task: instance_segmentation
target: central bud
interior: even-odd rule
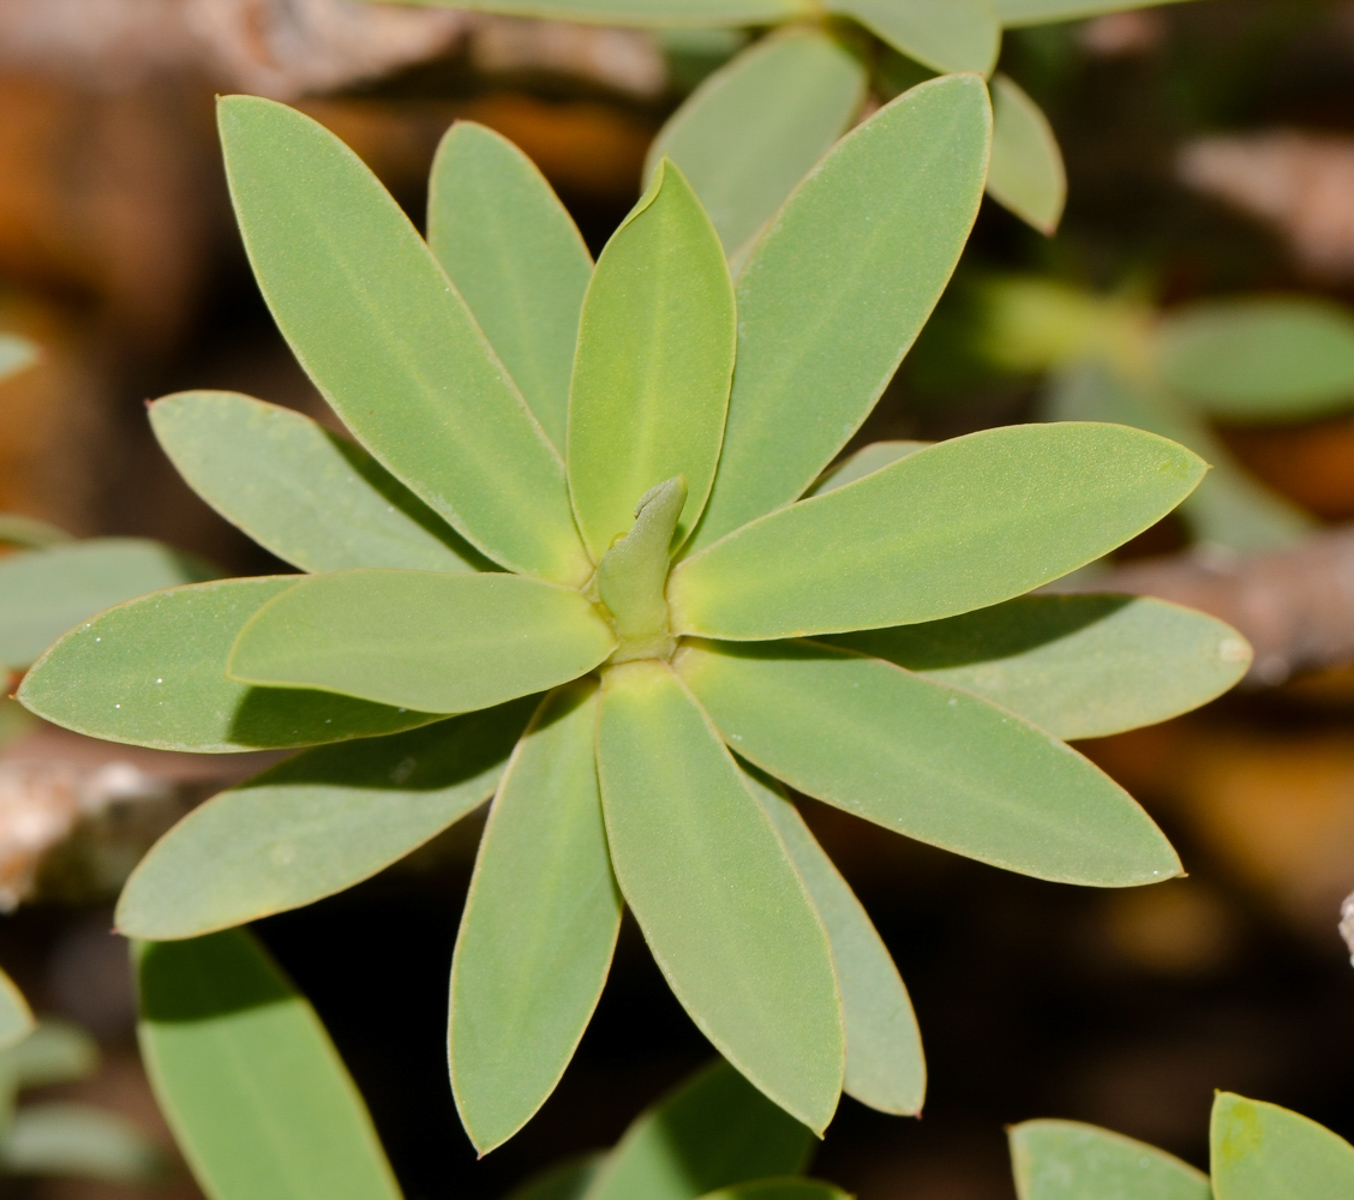
[[[649,658],[670,659],[677,643],[669,628],[665,588],[670,566],[673,537],[688,494],[684,478],[679,475],[652,488],[639,500],[632,529],[606,552],[597,569],[598,595],[608,610],[620,644],[609,660],[609,664]]]

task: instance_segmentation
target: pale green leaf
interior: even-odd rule
[[[594,606],[569,587],[509,574],[452,575],[437,572],[363,569],[306,577],[259,608],[238,633],[227,667],[230,677],[257,685],[319,689],[384,704],[450,714],[486,708],[572,680],[601,664],[615,646],[615,637]]]
[[[596,1153],[552,1168],[528,1180],[525,1184],[511,1192],[505,1200],[584,1200],[589,1187],[597,1177],[606,1160],[606,1154]]]
[[[1169,314],[1159,326],[1156,345],[1160,373],[1165,383],[1190,403],[1215,416],[1235,420],[1303,420],[1354,407],[1354,314],[1341,306],[1311,297],[1253,297],[1205,302]]]
[[[991,163],[987,186],[988,194],[1023,220],[1047,236],[1053,236],[1060,222],[1067,198],[1067,179],[1060,148],[1046,116],[1028,95],[1007,75],[999,74],[992,81],[994,124]]]
[[[23,370],[37,361],[39,354],[37,347],[27,339],[15,335],[0,333],[0,381]]]
[[[1071,423],[995,428],[934,445],[835,491],[799,502],[740,529],[674,569],[668,591],[674,632],[742,640],[838,632],[940,619],[1009,599],[1060,577],[1116,548],[1167,514],[1195,488],[1207,467],[1195,454],[1163,438],[1123,426]]]
[[[865,910],[777,783],[753,770],[747,776],[749,788],[771,818],[810,895],[828,934],[842,998],[846,1038],[845,1092],[871,1108],[901,1115],[918,1115],[921,1110],[926,1090],[926,1071],[920,1033],[908,994],[888,951]]]
[[[828,6],[831,10],[854,18],[895,49],[924,65],[940,72],[975,72],[985,75],[995,66],[1001,41],[1001,26],[990,0],[829,0]]]
[[[986,88],[980,78],[965,76],[935,80],[900,96],[846,136],[790,197],[750,256],[738,282],[739,345],[720,469],[702,523],[690,545],[704,546],[753,519],[793,501],[814,483],[869,413],[938,301],[960,256],[979,207],[986,175],[991,118]]]
[[[1157,882],[1181,874],[1180,864],[1165,837],[1133,799],[1089,761],[1043,731],[977,697],[902,670],[889,663],[811,643],[724,645],[696,642],[679,651],[678,668],[727,741],[742,756],[800,791],[910,837],[1002,868],[1054,881],[1115,888]]]
[[[1138,9],[1182,2],[1182,0],[991,0],[1004,26],[1011,27],[1042,24],[1091,17],[1108,13]]]
[[[34,1029],[34,1018],[22,994],[12,980],[4,971],[0,969],[0,1052],[27,1036]]]
[[[450,991],[449,1061],[457,1108],[473,1144],[482,1155],[506,1141],[532,1117],[557,1086],[591,1018],[606,980],[620,924],[622,903],[610,866],[598,787],[595,749],[598,705],[595,681],[582,681],[553,692],[541,704],[498,789],[480,845],[453,956]]]
[[[1108,420],[1143,428],[1191,448],[1212,466],[1198,488],[1183,501],[1180,514],[1197,539],[1243,553],[1261,552],[1293,545],[1315,529],[1315,522],[1287,499],[1269,490],[1245,472],[1204,422],[1162,390],[1126,380],[1120,373],[1094,363],[1081,363],[1056,374],[1042,403],[1045,417],[1053,421]]]
[[[795,28],[765,39],[707,78],[667,122],[649,149],[645,178],[652,176],[665,154],[681,169],[699,197],[720,236],[725,252],[732,256],[765,226],[796,186],[849,127],[864,98],[867,80],[864,66],[845,47],[819,29]]]
[[[1027,596],[943,621],[841,635],[826,640],[886,660],[933,680],[965,689],[1013,712],[1061,739],[1101,737],[1156,723],[1199,707],[1236,685],[1249,667],[1252,653],[1244,638],[1228,625],[1202,613],[1152,598],[1109,595]]]
[[[607,832],[615,873],[662,972],[695,1023],[725,1057],[786,1111],[821,1134],[836,1109],[844,1070],[842,1016],[830,949],[824,929],[770,821],[749,792],[738,769],[703,712],[666,664],[647,660],[611,668],[604,681],[598,759]]]
[[[713,1189],[769,1176],[797,1175],[806,1166],[814,1139],[809,1130],[767,1099],[728,1063],[718,1060],[677,1087],[633,1122],[583,1198],[589,1200],[693,1200]]]
[[[592,259],[571,217],[536,166],[510,141],[481,125],[458,120],[444,136],[433,163],[428,206],[428,243],[554,445],[562,452],[565,447],[569,384],[583,300],[592,271]]]
[[[15,1113],[0,1140],[0,1169],[8,1173],[72,1177],[126,1184],[155,1183],[165,1173],[168,1165],[158,1147],[136,1125],[113,1113],[71,1102],[27,1106]]]
[[[617,537],[631,529],[637,503],[653,486],[679,475],[686,480],[687,498],[677,536],[683,540],[701,513],[718,463],[734,359],[736,327],[732,286],[718,237],[689,184],[671,163],[663,163],[645,195],[601,253],[584,305],[569,405],[568,470],[575,511],[585,541],[594,559],[600,559]]]
[[[403,857],[490,797],[535,703],[528,699],[405,733],[312,750],[279,765],[194,809],[152,847],[125,884],[115,915],[117,929],[128,937],[168,940],[197,936],[302,906],[348,888]]]
[[[834,1185],[818,1180],[794,1178],[761,1180],[708,1192],[701,1200],[853,1200],[850,1195]]]
[[[355,567],[402,567],[455,572],[481,569],[491,565],[361,448],[325,430],[305,415],[235,393],[198,391],[168,396],[150,405],[150,421],[160,445],[190,486],[214,509],[278,557],[306,571],[329,571]]]
[[[0,1053],[0,1093],[74,1082],[91,1076],[98,1067],[100,1059],[99,1049],[93,1038],[81,1028],[63,1020],[45,1017],[41,1019],[31,1033]]]
[[[19,547],[37,549],[72,541],[72,535],[56,526],[37,519],[13,513],[0,513],[0,542]]]
[[[1068,1121],[1038,1120],[1015,1125],[1008,1132],[1018,1200],[1213,1200],[1208,1178],[1187,1164],[1151,1146],[1093,1126]]]
[[[249,934],[235,930],[187,941],[139,944],[137,953],[141,1015],[139,1034],[142,1056],[161,1108],[201,1188],[213,1200],[399,1200],[400,1193],[363,1102],[317,1015]]]
[[[643,27],[720,27],[775,24],[798,17],[815,15],[810,0],[382,0],[388,3],[409,3],[433,7],[451,7],[462,10],[560,21]]]
[[[310,117],[260,97],[234,96],[220,101],[219,116],[228,179],[240,229],[262,291],[283,334],[321,393],[368,450],[483,553],[508,568],[570,583],[582,583],[591,571],[570,515],[563,464],[444,271],[397,204],[351,150]]]
[[[383,706],[321,692],[251,687],[225,678],[228,654],[241,628],[266,601],[294,586],[298,576],[277,576],[220,581],[169,590],[121,605],[70,631],[27,674],[17,696],[29,710],[49,721],[101,739],[162,749],[214,753],[321,744],[396,732],[439,720],[439,716]]]
[[[1251,1100],[1221,1091],[1215,1098],[1210,1132],[1212,1176],[1215,1200],[1345,1200],[1354,1195],[1354,1146],[1314,1121],[1276,1105]]]
[[[0,558],[0,663],[17,670],[28,666],[59,636],[103,610],[141,595],[191,582],[216,578],[220,572],[200,559],[179,553],[155,541],[129,538],[103,538],[54,545],[47,548],[12,554]]]
[[[930,446],[934,443],[918,441],[898,440],[871,443],[830,467],[805,495],[816,496],[843,487]]]

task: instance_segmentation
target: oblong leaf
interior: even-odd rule
[[[701,1200],[852,1200],[849,1194],[834,1185],[818,1180],[795,1178],[762,1180],[720,1189],[708,1193]]]
[[[334,435],[303,414],[236,393],[198,391],[166,396],[149,406],[150,422],[160,445],[184,479],[216,511],[278,557],[306,571],[329,571],[357,567],[403,567],[454,572],[481,569],[491,565],[361,448]]]
[[[4,1051],[0,1061],[0,1109],[4,1106],[3,1095],[5,1090],[21,1090],[77,1081],[89,1077],[98,1069],[100,1057],[98,1045],[88,1033],[79,1027],[60,1019],[42,1018],[30,1034]]]
[[[592,271],[592,258],[569,214],[533,162],[503,136],[473,122],[456,121],[442,140],[432,166],[428,207],[428,243],[553,444],[562,452],[565,445],[569,384],[583,300]]]
[[[35,1023],[31,1010],[19,989],[4,971],[0,969],[0,1051],[8,1048],[24,1038],[33,1030]]]
[[[59,1102],[25,1106],[14,1114],[0,1138],[0,1167],[9,1173],[64,1176],[127,1184],[146,1184],[158,1182],[168,1165],[158,1147],[135,1125],[116,1114],[81,1104]]]
[[[840,43],[820,30],[797,28],[763,40],[706,78],[668,121],[649,148],[645,177],[652,175],[665,155],[677,164],[691,184],[713,222],[727,254],[733,256],[764,226],[802,179],[845,132],[864,99],[867,80],[864,65]]]
[[[732,285],[717,235],[689,184],[671,163],[663,163],[645,195],[602,251],[584,303],[569,403],[568,464],[570,487],[580,530],[593,557],[599,560],[618,536],[630,530],[638,502],[653,487],[678,475],[684,478],[688,494],[676,536],[680,543],[702,512],[718,462],[734,359],[736,328]]]
[[[354,566],[401,566],[460,573],[494,566],[365,451],[299,413],[231,391],[181,391],[150,404],[150,424],[162,449],[195,493],[264,548],[303,570],[340,570]]]
[[[716,27],[774,24],[800,16],[812,16],[812,10],[806,0],[383,0],[506,15],[613,25],[648,27]]]
[[[1345,1200],[1354,1193],[1354,1146],[1316,1122],[1281,1107],[1222,1092],[1215,1097],[1210,1130],[1211,1168],[1215,1200]]]
[[[1019,1200],[1085,1200],[1089,1197],[1116,1197],[1120,1200],[1214,1200],[1208,1178],[1184,1162],[1149,1145],[1090,1125],[1061,1120],[1035,1120],[1019,1124],[1007,1131]]]
[[[742,640],[838,632],[940,619],[1012,598],[1096,559],[1164,517],[1197,486],[1207,467],[1194,453],[1161,437],[1123,426],[1069,423],[998,428],[937,444],[846,486],[759,519],[677,566],[668,589],[673,631]]]
[[[901,440],[891,440],[871,443],[830,467],[805,495],[810,496],[820,495],[861,479],[933,444],[929,442]]]
[[[71,534],[56,526],[44,521],[14,513],[0,513],[0,542],[24,548],[42,548],[74,540]]]
[[[1328,301],[1296,297],[1258,297],[1197,303],[1167,316],[1158,329],[1156,345],[1159,371],[1166,384],[1192,404],[1218,417],[1241,420],[1305,420],[1354,406],[1354,314]]]
[[[1248,669],[1253,654],[1244,638],[1231,627],[1208,615],[1152,598],[1094,595],[1026,596],[944,621],[840,635],[825,640],[885,660],[939,682],[965,689],[1015,713],[1062,740],[1101,737],[1156,723],[1201,706],[1236,685]]]
[[[728,1063],[718,1059],[679,1085],[632,1123],[585,1195],[584,1200],[693,1200],[713,1189],[764,1177],[799,1174],[808,1162],[814,1139],[810,1131],[763,1095]]]
[[[649,660],[612,667],[604,681],[597,755],[607,832],[615,873],[661,970],[688,1013],[721,1053],[786,1111],[821,1134],[838,1103],[844,1066],[842,1017],[830,949],[824,929],[770,821],[748,791],[737,768],[701,710],[667,665]]]
[[[622,903],[609,861],[596,769],[597,693],[595,681],[581,681],[552,693],[541,704],[498,789],[481,841],[453,956],[450,990],[449,1057],[453,1092],[465,1129],[481,1155],[502,1144],[532,1117],[557,1086],[587,1027],[606,981],[620,925]]]
[[[748,772],[747,785],[772,820],[811,897],[828,934],[841,993],[846,1037],[845,1092],[856,1100],[878,1110],[903,1115],[919,1115],[925,1097],[926,1070],[920,1034],[908,993],[887,949],[863,907],[778,784],[757,772]]]
[[[980,79],[967,75],[928,82],[897,98],[845,137],[789,199],[752,252],[737,284],[739,345],[720,468],[701,527],[690,545],[698,549],[753,519],[793,501],[812,485],[869,413],[930,314],[956,265],[978,210],[986,177],[991,118],[986,88]]]
[[[399,206],[350,149],[311,118],[283,105],[257,97],[235,96],[220,101],[219,120],[231,195],[251,263],[278,326],[317,387],[352,432],[375,457],[482,552],[510,569],[576,584],[591,572],[570,515],[563,465],[454,287]]]
[[[239,631],[264,603],[295,585],[297,575],[217,581],[159,592],[110,609],[62,637],[25,676],[17,696],[29,710],[54,723],[105,740],[171,750],[217,753],[322,744],[391,733],[441,720],[440,715],[408,711],[316,691],[251,687],[225,678],[226,661]]]
[[[165,941],[194,937],[312,903],[358,883],[406,855],[485,801],[492,793],[534,705],[528,699],[409,732],[308,751],[194,808],[155,844],[128,878],[118,903],[114,924],[125,936]]]
[[[53,545],[43,549],[8,555],[0,560],[0,662],[14,670],[29,666],[62,634],[101,611],[138,596],[187,583],[217,578],[218,570],[194,556],[181,554],[158,542],[132,538],[100,538]]]
[[[1315,523],[1293,503],[1262,485],[1240,467],[1206,423],[1163,390],[1127,380],[1118,373],[1093,363],[1082,363],[1056,374],[1043,401],[1044,418],[1056,421],[1100,420],[1133,425],[1175,440],[1205,458],[1212,465],[1209,474],[1183,502],[1180,514],[1196,539],[1248,554],[1292,545],[1310,532]]]
[[[480,710],[575,679],[601,663],[616,645],[612,631],[591,604],[571,588],[508,574],[453,575],[435,572],[365,569],[309,576],[264,604],[240,629],[226,667],[232,678],[257,685],[321,689],[378,703],[446,713]]]
[[[1005,74],[997,74],[991,85],[994,110],[994,126],[991,163],[987,185],[988,195],[1048,237],[1055,233],[1062,217],[1067,195],[1067,178],[1060,148],[1046,116],[1028,95]]]
[[[939,72],[976,72],[986,76],[995,65],[1001,41],[1001,24],[989,0],[828,0],[831,10],[854,18],[891,46],[916,61]]]
[[[919,677],[882,661],[813,644],[720,645],[690,642],[679,654],[676,666],[730,745],[750,761],[804,793],[908,836],[1013,871],[1053,881],[1118,888],[1161,881],[1182,873],[1179,861],[1163,834],[1135,801],[1092,763],[1041,730],[975,696]]]
[[[138,1031],[142,1055],[160,1107],[201,1187],[214,1200],[399,1200],[400,1192],[363,1103],[317,1015],[249,934],[236,929],[189,941],[139,944],[137,951],[141,1016]]]

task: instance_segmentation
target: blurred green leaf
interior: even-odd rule
[[[1001,41],[1001,26],[990,0],[829,0],[828,9],[855,18],[887,43],[905,55],[939,72],[976,72],[986,76],[995,65]]]
[[[634,1121],[605,1163],[583,1200],[694,1200],[713,1189],[764,1177],[797,1174],[806,1166],[814,1140],[809,1130],[775,1105],[726,1062],[716,1061],[682,1084]]]
[[[834,1185],[822,1181],[807,1179],[767,1179],[721,1189],[706,1194],[702,1200],[852,1200],[849,1194]]]
[[[1088,1125],[1068,1121],[1038,1120],[1015,1125],[1008,1133],[1019,1200],[1167,1200],[1213,1200],[1208,1178],[1187,1164],[1149,1145]]]
[[[150,422],[162,448],[194,491],[226,518],[275,555],[306,571],[329,571],[357,567],[402,567],[457,572],[493,566],[361,448],[333,434],[302,414],[233,392],[184,392],[158,400],[150,408]]]
[[[846,131],[864,99],[867,81],[864,65],[839,42],[818,29],[796,28],[764,39],[705,80],[669,120],[649,149],[645,178],[651,177],[666,154],[684,173],[706,209],[728,255],[733,256],[761,230],[803,178]]]
[[[277,323],[316,386],[367,449],[482,552],[512,570],[577,584],[585,581],[591,569],[573,526],[562,463],[493,352],[466,305],[396,202],[349,148],[312,119],[293,109],[258,97],[234,96],[220,101],[219,117],[231,194],[251,263]]]
[[[821,495],[854,482],[912,454],[927,448],[931,442],[897,440],[871,443],[829,468],[805,495],[812,496]]]
[[[141,1015],[139,1034],[143,1058],[160,1106],[201,1187],[212,1200],[399,1200],[400,1193],[363,1102],[319,1019],[249,934],[235,930],[188,941],[138,944],[137,952]]]
[[[390,733],[440,720],[440,716],[388,707],[321,692],[251,687],[225,678],[228,655],[240,629],[266,601],[294,586],[299,576],[276,576],[222,581],[178,588],[132,601],[100,615],[64,636],[25,677],[17,696],[29,710],[59,725],[106,740],[171,750],[217,753],[329,743]]]
[[[920,1114],[926,1090],[926,1070],[920,1033],[908,994],[889,953],[863,907],[778,784],[753,769],[745,781],[772,820],[807,889],[828,934],[842,999],[846,1039],[845,1092],[860,1102],[883,1112],[914,1116]]]
[[[644,27],[707,27],[774,24],[797,17],[814,15],[808,0],[381,0],[387,3],[409,3],[433,7],[452,7],[463,10],[575,22]]]
[[[81,1028],[63,1020],[43,1017],[28,1035],[0,1052],[0,1093],[12,1093],[20,1090],[78,1081],[94,1073],[99,1064],[99,1050],[92,1037]]]
[[[533,162],[506,138],[474,122],[457,121],[443,138],[432,167],[428,208],[428,243],[554,445],[562,454],[565,444],[569,384],[583,300],[592,271],[592,258],[569,214]]]
[[[1222,1091],[1215,1097],[1210,1134],[1213,1187],[1216,1200],[1345,1200],[1354,1195],[1354,1146],[1314,1121],[1276,1105],[1251,1100]]]
[[[409,732],[315,749],[281,764],[194,809],[156,843],[127,880],[114,918],[119,932],[130,937],[165,940],[193,937],[305,905],[359,883],[407,854],[489,799],[535,703],[526,699]]]
[[[667,666],[651,660],[615,666],[605,676],[598,739],[598,760],[608,840],[617,879],[662,972],[696,1024],[728,1060],[794,1117],[821,1133],[835,1112],[842,1083],[844,1051],[840,1003],[826,934],[770,821],[749,792],[738,769],[701,709]]]
[[[736,332],[733,290],[717,234],[682,173],[669,163],[661,164],[647,192],[602,252],[585,300],[569,404],[568,471],[574,506],[585,543],[596,561],[633,525],[636,504],[651,488],[678,475],[684,478],[688,496],[676,538],[684,539],[703,509],[719,457],[734,359]]]
[[[148,1184],[158,1181],[168,1166],[159,1150],[137,1126],[113,1113],[74,1103],[50,1103],[27,1106],[15,1113],[0,1140],[0,1171],[16,1174],[49,1175],[83,1178],[123,1184]]]
[[[1104,14],[1182,2],[1182,0],[991,0],[1004,26],[1013,27],[1080,19]]]
[[[1186,400],[1214,416],[1236,420],[1303,420],[1354,407],[1354,314],[1330,302],[1304,297],[1258,297],[1198,303],[1171,313],[1160,324],[1156,343],[1162,379]]]
[[[813,643],[723,645],[695,642],[680,651],[676,666],[729,744],[750,761],[800,791],[912,838],[1000,867],[1052,881],[1116,888],[1158,882],[1181,874],[1180,863],[1164,836],[1138,804],[1092,763],[1041,730],[975,696],[906,672],[888,663]]]
[[[556,1166],[530,1179],[522,1186],[513,1190],[505,1200],[583,1200],[589,1188],[604,1165],[607,1156],[601,1152]]]
[[[668,590],[674,632],[738,640],[768,639],[929,621],[994,604],[1049,582],[1113,550],[1173,510],[1197,485],[1207,467],[1192,452],[1155,435],[1120,426],[1073,423],[995,428],[932,446],[845,487],[798,503],[744,527],[673,570]]]
[[[1044,113],[1016,83],[1004,74],[998,74],[991,83],[994,112],[994,127],[991,163],[987,186],[988,193],[1017,216],[1047,236],[1053,236],[1061,220],[1067,196],[1067,180],[1060,149],[1053,131]]]
[[[1160,391],[1129,382],[1120,372],[1092,363],[1080,363],[1054,375],[1042,401],[1043,417],[1053,421],[1110,421],[1143,428],[1189,447],[1210,464],[1210,472],[1181,505],[1181,515],[1198,540],[1248,554],[1294,545],[1315,528],[1315,522],[1302,511],[1246,474],[1203,421]]]
[[[39,356],[38,348],[30,341],[16,335],[0,333],[0,380],[16,374],[36,362]]]
[[[56,526],[40,520],[13,513],[0,513],[0,543],[33,549],[42,548],[74,540],[70,534]]]
[[[598,707],[595,681],[579,681],[546,697],[514,756],[495,798],[481,842],[453,956],[450,995],[449,1053],[452,1084],[463,1125],[481,1155],[497,1147],[518,1131],[553,1092],[577,1047],[605,985],[620,924],[622,901],[611,871],[598,788],[595,749]]]
[[[62,634],[104,610],[135,597],[185,583],[217,578],[220,572],[203,561],[150,540],[127,538],[101,538],[55,545],[48,548],[10,554],[0,559],[0,663],[17,670],[29,666]]]
[[[942,621],[841,635],[826,639],[833,644],[881,658],[936,681],[967,690],[1021,716],[1060,739],[1101,737],[1154,724],[1201,706],[1238,683],[1250,664],[1251,652],[1243,637],[1223,622],[1199,612],[1152,598],[1108,595],[1029,596]]]
[[[753,519],[789,503],[809,488],[869,413],[944,290],[976,217],[985,181],[992,118],[983,81],[967,76],[935,80],[900,96],[846,136],[797,189],[748,260],[738,282],[738,359],[720,467],[703,521],[689,545],[693,552]]]
[[[257,685],[319,689],[384,704],[449,714],[486,708],[572,680],[600,664],[615,646],[615,637],[594,606],[571,588],[511,574],[456,575],[432,572],[365,569],[305,577],[263,605],[242,625],[226,667],[231,678]]]
[[[22,994],[12,980],[4,971],[0,969],[0,1053],[25,1037],[34,1029],[34,1018]]]

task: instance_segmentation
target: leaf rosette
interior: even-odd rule
[[[629,906],[678,1000],[730,1064],[798,1121],[821,1134],[845,1091],[884,1112],[918,1113],[926,1084],[920,1039],[906,990],[877,932],[780,785],[956,853],[1044,879],[1110,888],[1151,883],[1179,874],[1178,858],[1145,811],[1061,738],[1105,735],[1186,711],[1231,686],[1247,666],[1246,643],[1214,619],[1147,599],[1026,594],[1107,553],[1166,515],[1199,483],[1204,462],[1170,440],[1127,427],[1078,423],[995,429],[931,446],[881,444],[839,461],[943,292],[968,237],[985,186],[993,118],[982,78],[961,74],[926,83],[892,101],[841,141],[765,227],[733,281],[717,231],[679,169],[666,161],[594,265],[568,215],[530,162],[501,137],[470,123],[452,127],[434,162],[427,242],[348,147],[301,113],[259,98],[228,97],[219,111],[232,197],[251,260],[279,327],[355,443],[290,412],[236,394],[192,392],[157,401],[150,417],[162,445],[193,487],[226,517],[306,574],[192,583],[119,604],[65,635],[29,672],[19,697],[47,719],[110,740],[194,752],[314,746],[192,812],[151,851],[126,886],[116,919],[128,935],[158,941],[192,938],[315,901],[373,875],[493,797],[453,958],[449,1043],[452,1084],[468,1134],[485,1151],[513,1136],[552,1092],[584,1032],[608,973],[623,907]]]

